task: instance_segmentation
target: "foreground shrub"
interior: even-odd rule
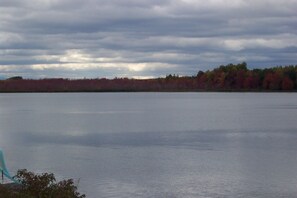
[[[59,182],[56,181],[54,174],[50,173],[37,174],[30,172],[25,169],[21,170],[20,169],[14,179],[19,180],[20,184],[13,187],[4,186],[0,186],[0,197],[15,198],[21,198],[19,197],[26,198],[83,198],[86,196],[77,192],[77,187],[74,183],[72,179],[67,180],[63,180]]]

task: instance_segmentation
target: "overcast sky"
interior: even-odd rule
[[[163,76],[167,74],[194,75],[200,70],[207,70],[223,64],[236,63],[246,61],[250,68],[282,65],[297,64],[297,0],[153,0],[0,0],[0,78],[20,75],[26,78],[64,77],[68,78],[125,77],[143,78]]]

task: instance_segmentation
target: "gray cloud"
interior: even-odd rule
[[[33,0],[2,0],[0,4],[0,76],[22,75],[29,78],[52,77],[96,77],[100,76],[113,77],[117,76],[142,77],[162,76],[172,72],[182,75],[193,75],[200,69],[210,69],[218,65],[246,61],[252,67],[259,67],[279,65],[296,64],[297,58],[297,1],[293,0],[276,1],[268,0],[259,1],[251,0],[214,0],[210,1],[190,0],[126,0],[122,1],[110,0]]]

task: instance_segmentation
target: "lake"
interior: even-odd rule
[[[297,197],[297,93],[291,93],[46,93],[26,94],[0,94],[0,146],[4,152],[8,168],[14,175],[18,169],[24,168],[36,172],[53,172],[58,179],[74,178],[78,183],[79,191],[91,198],[104,197],[118,197],[127,198],[142,197],[146,198],[159,197],[181,198],[185,197],[218,198],[230,197],[289,198]]]

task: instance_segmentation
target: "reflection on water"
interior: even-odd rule
[[[54,172],[59,179],[68,178],[80,179],[79,189],[90,197],[270,197],[297,197],[297,152],[296,94],[274,93],[116,93],[81,94],[0,94],[0,145],[5,152],[8,167],[13,173],[18,169],[25,168],[37,172]]]

